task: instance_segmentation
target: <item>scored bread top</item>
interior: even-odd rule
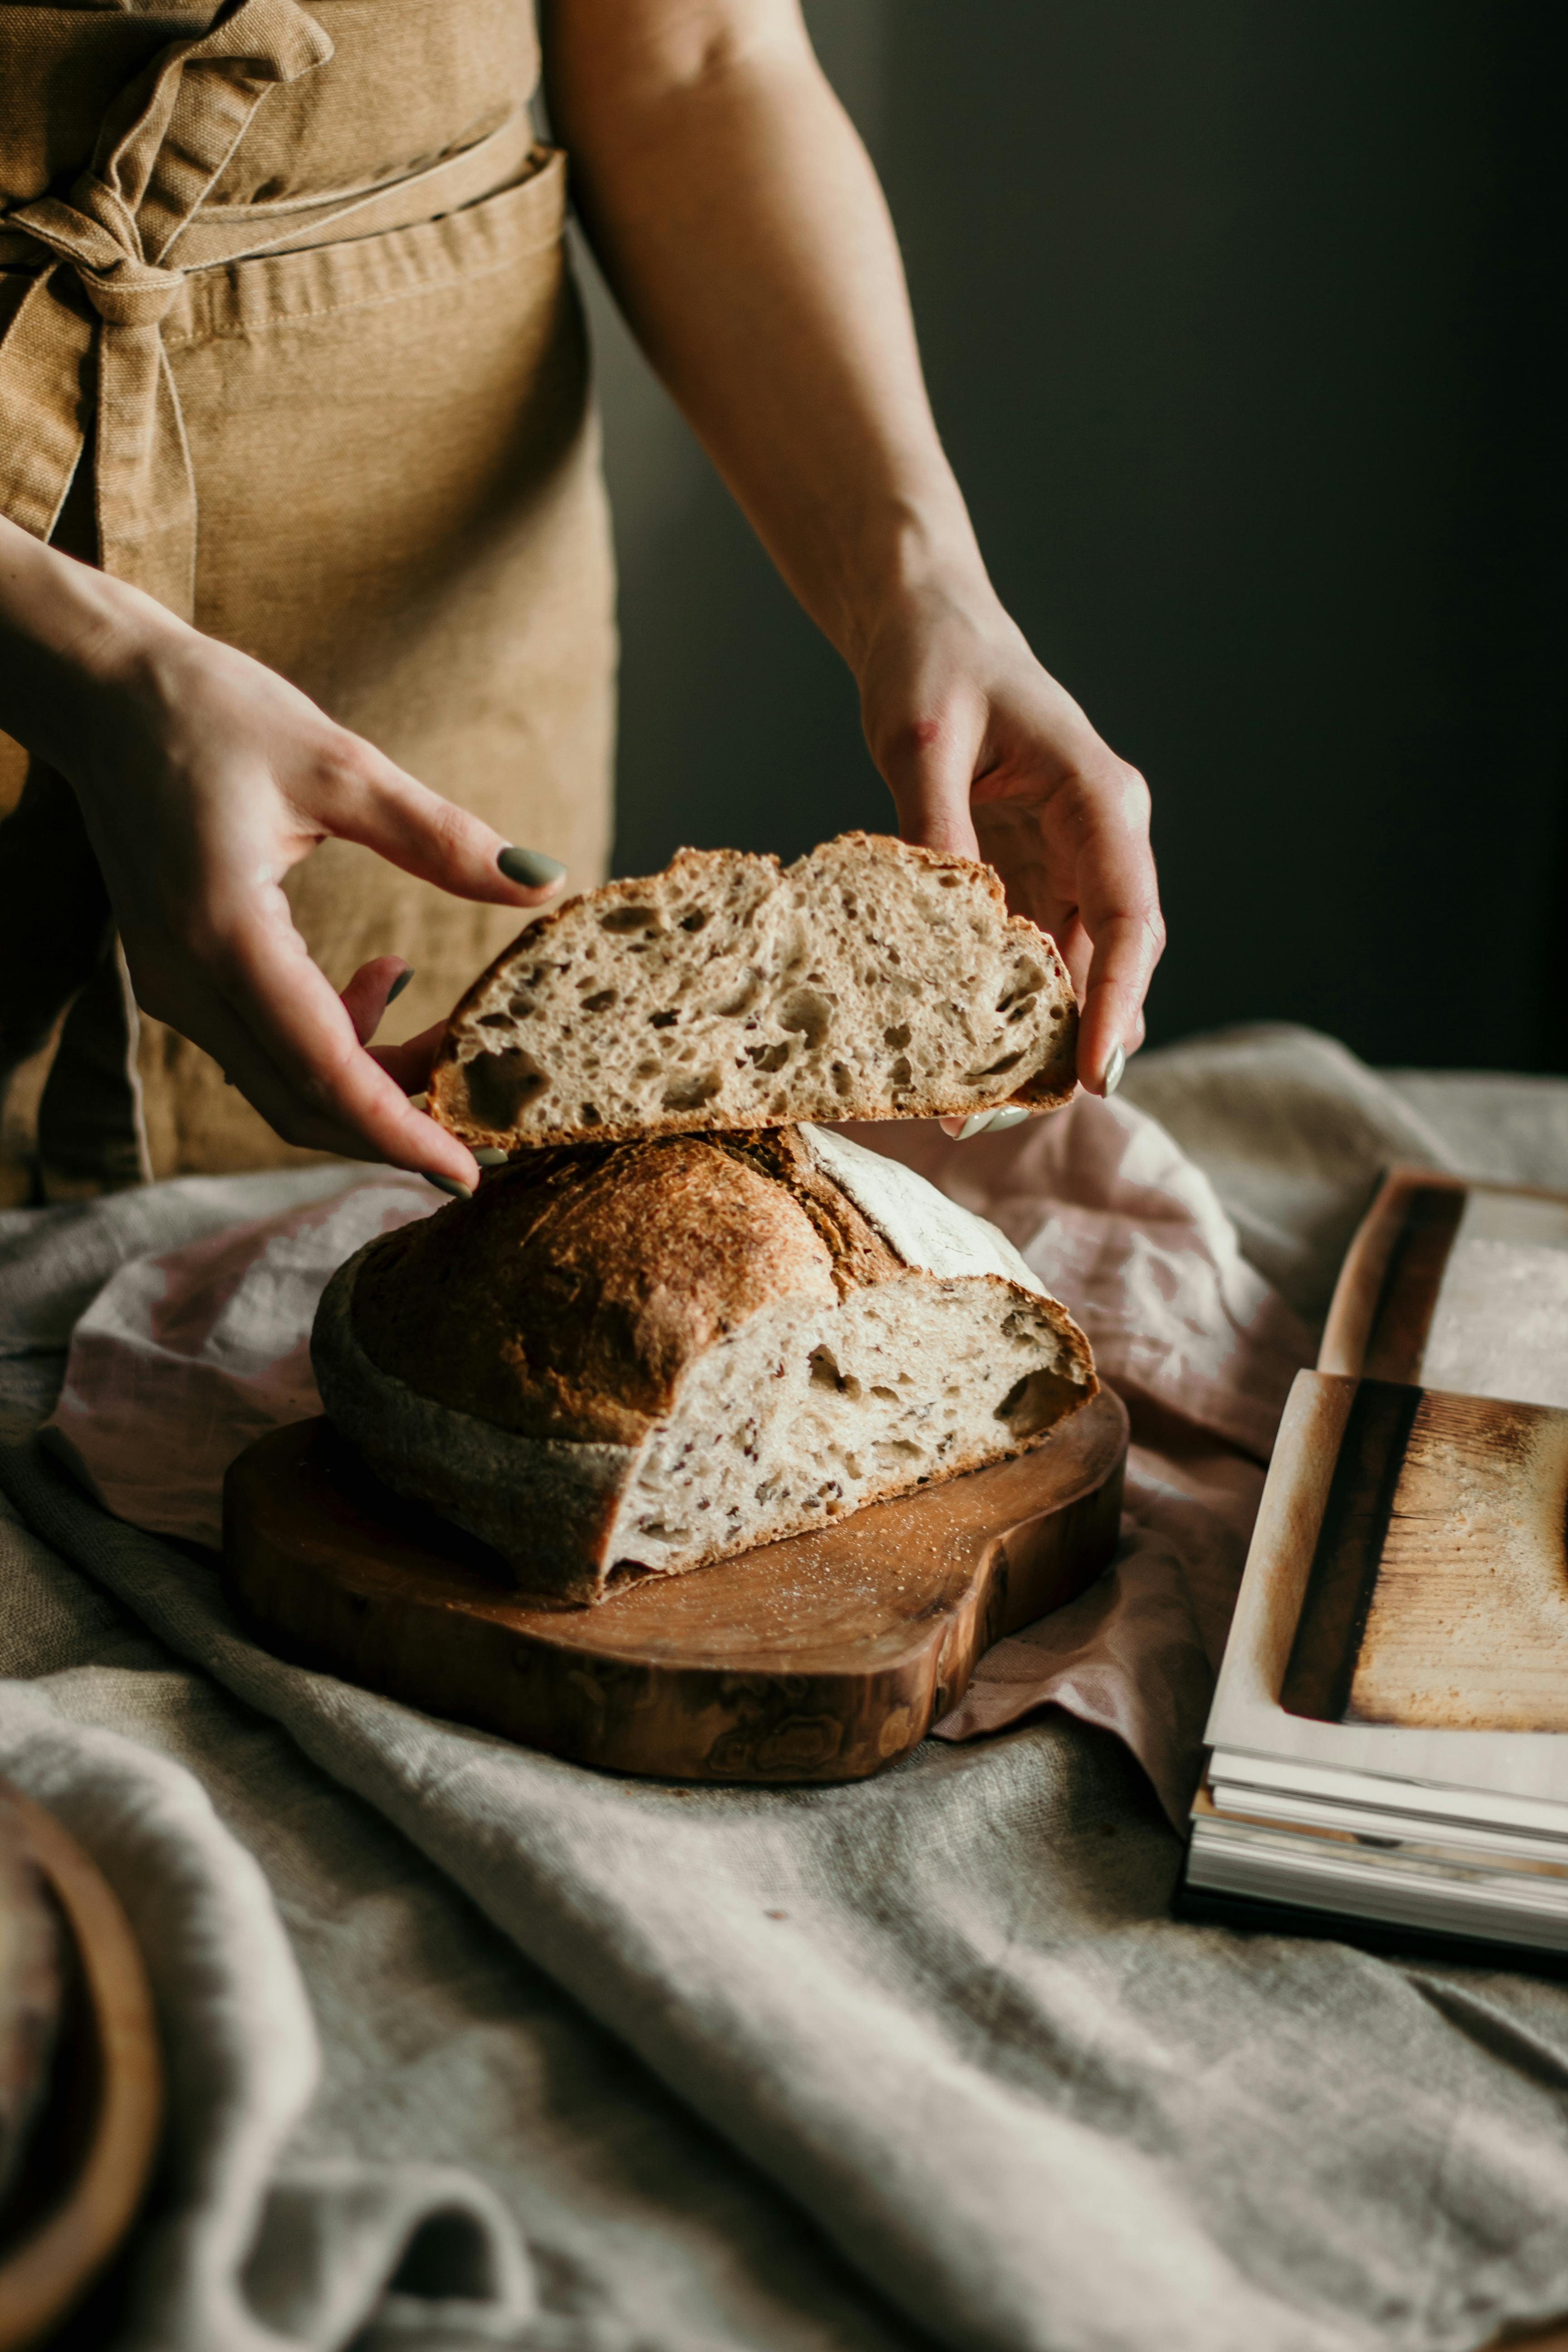
[[[470,1145],[505,1149],[825,1120],[965,1114],[1012,1100],[1049,1108],[1073,1094],[1078,1013],[1070,982],[1054,943],[1024,918],[1008,916],[1001,884],[990,867],[879,836],[852,832],[785,867],[771,856],[683,850],[659,876],[610,883],[539,917],[458,1002],[437,1055],[429,1091],[431,1115]]]
[[[436,1402],[523,1436],[633,1445],[668,1412],[686,1366],[774,1300],[815,1297],[830,1306],[858,1287],[921,1271],[988,1276],[1045,1298],[1040,1283],[998,1232],[951,1203],[916,1226],[895,1181],[879,1205],[879,1171],[910,1173],[843,1140],[784,1129],[703,1139],[683,1137],[533,1153],[483,1185],[476,1198],[389,1235],[364,1256],[354,1285],[352,1322],[359,1344],[375,1365]],[[1075,1402],[1095,1391],[1089,1345],[1064,1309],[1046,1301],[1068,1345]],[[868,1163],[857,1186],[873,1215],[851,1198],[841,1179],[846,1153]]]

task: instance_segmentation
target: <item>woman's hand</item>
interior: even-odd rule
[[[77,793],[109,893],[139,1003],[209,1053],[272,1128],[295,1145],[416,1169],[449,1187],[473,1187],[479,1172],[468,1150],[411,1105],[405,1088],[425,1082],[416,1047],[364,1050],[403,968],[398,956],[375,958],[338,997],[292,923],[283,877],[326,837],[354,841],[460,898],[531,908],[550,896],[563,871],[552,860],[511,853],[507,864],[536,887],[524,887],[497,866],[507,846],[490,828],[416,782],[263,665],[185,626],[144,595],[0,526],[0,617],[11,623],[0,647],[5,725],[68,777]],[[17,613],[30,584],[30,659],[19,658]]]
[[[858,667],[867,740],[896,802],[902,837],[947,852],[987,858],[1002,876],[1012,909],[1026,915],[1056,940],[1081,1002],[1077,1072],[1086,1089],[1109,1094],[1144,1035],[1142,1004],[1165,940],[1149,835],[1150,795],[1142,777],[1102,742],[1078,705],[1041,667],[987,586],[927,589],[905,594],[871,630]]]
[[[1084,1002],[1077,1066],[1083,1084],[1101,1093],[1142,1036],[1142,1001],[1163,941],[1142,782],[1101,742],[1077,705],[1042,669],[996,601],[927,403],[896,241],[870,163],[815,59],[797,0],[555,0],[543,13],[552,120],[572,152],[578,213],[640,339],[798,597],[856,673],[871,751],[893,792],[905,837],[995,863],[1013,905],[1055,935]]]

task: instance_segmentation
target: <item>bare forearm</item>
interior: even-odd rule
[[[881,192],[860,142],[818,68],[792,0],[725,0],[722,5],[670,6],[668,0],[564,0],[546,19],[552,119],[572,152],[577,199],[596,251],[640,339],[800,600],[853,666],[889,601],[932,576],[982,575],[969,520],[937,438],[923,388],[900,257]]]
[[[1100,740],[1082,710],[1043,668],[994,593],[927,407],[897,244],[870,163],[816,64],[795,0],[552,0],[545,23],[552,117],[572,154],[584,222],[632,324],[796,594],[856,672],[868,744],[892,793],[905,837],[963,855],[994,854],[1013,903],[1055,934],[1084,997],[1079,1066],[1086,1085],[1109,1090],[1143,1033],[1140,1005],[1163,940],[1142,781]]]

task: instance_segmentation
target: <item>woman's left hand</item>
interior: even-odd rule
[[[1043,667],[988,587],[942,586],[906,593],[873,628],[858,666],[866,740],[896,802],[901,836],[941,851],[989,860],[1003,878],[1010,906],[1052,936],[1063,956],[1080,1002],[1077,1075],[1088,1091],[1108,1094],[1144,1035],[1143,999],[1166,940],[1149,835],[1150,796],[1142,777],[1104,743],[1077,703]]]

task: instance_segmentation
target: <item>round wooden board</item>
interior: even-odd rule
[[[0,2227],[0,2352],[39,2345],[80,2300],[125,2236],[146,2189],[163,2111],[163,2071],[151,1998],[142,1958],[122,1909],[96,1866],[49,1813],[7,1785],[3,1797],[59,1908],[68,1937],[71,1979],[53,2068],[49,2103],[27,2145],[19,2213],[8,2209]]]
[[[958,1698],[984,1647],[1079,1594],[1108,1563],[1117,1539],[1127,1438],[1126,1411],[1104,1390],[1026,1454],[682,1578],[647,1580],[589,1610],[531,1607],[496,1555],[377,1484],[323,1419],[295,1424],[260,1438],[230,1466],[225,1491],[225,1580],[234,1602],[262,1640],[288,1654],[404,1701],[577,1761],[635,1773],[715,1781],[843,1781],[868,1776],[906,1753]]]

